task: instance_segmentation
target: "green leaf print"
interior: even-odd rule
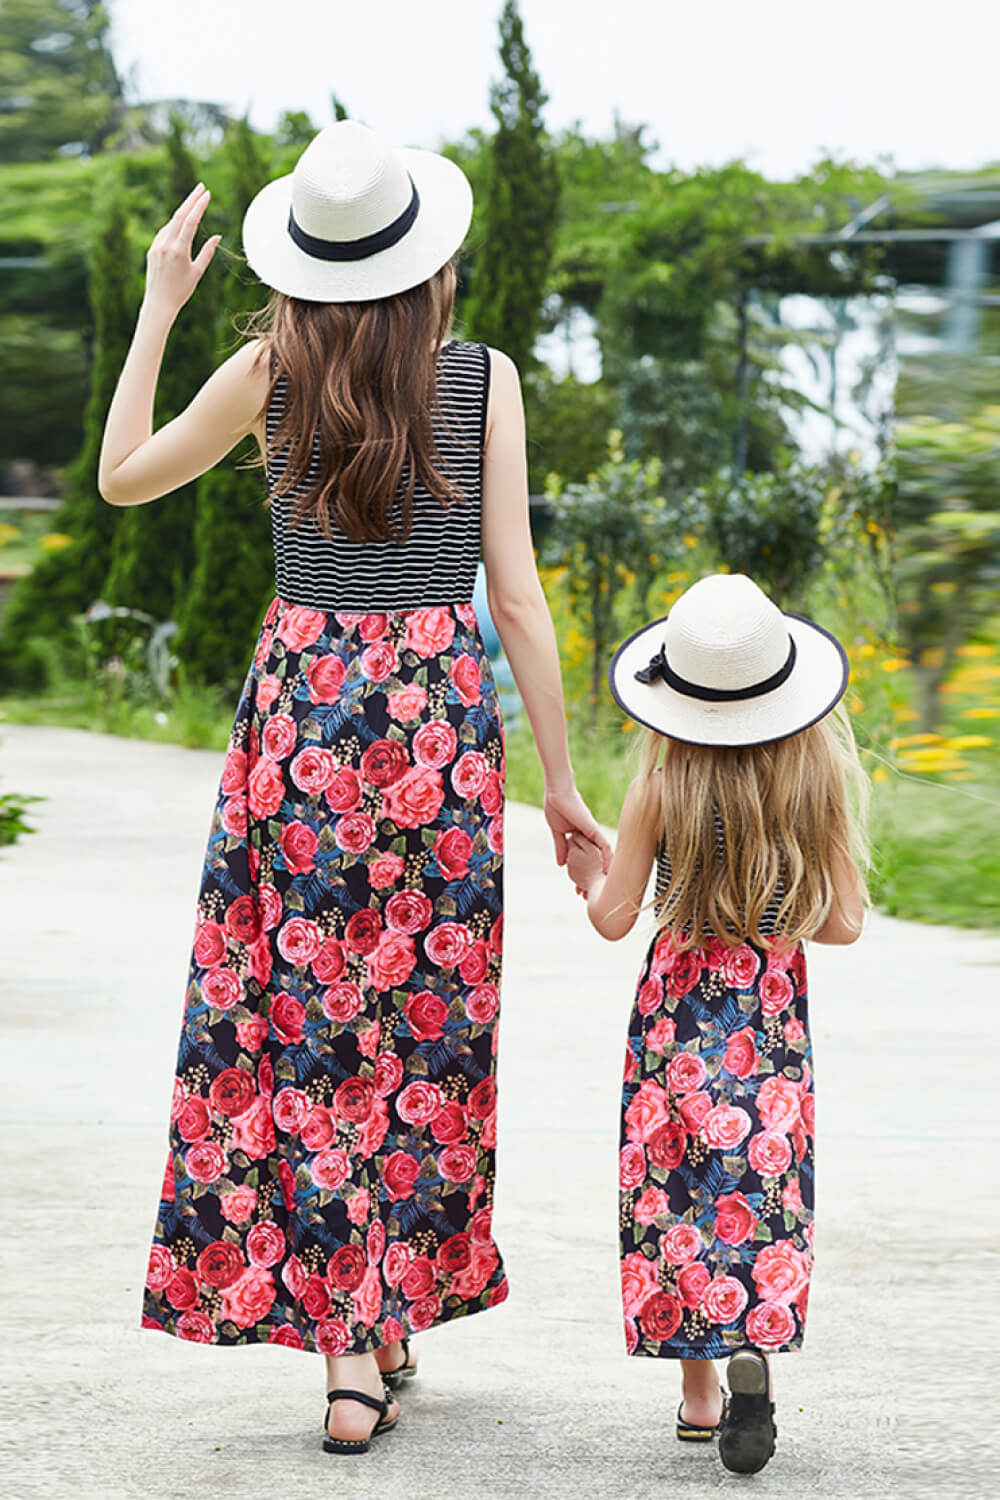
[[[772,1231],[768,1225],[758,1222],[754,1237],[755,1242],[766,1243],[771,1243],[773,1239]]]
[[[300,737],[311,740],[321,741],[323,737],[321,727],[314,717],[309,716],[300,724]]]

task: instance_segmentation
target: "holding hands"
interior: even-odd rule
[[[574,833],[568,840],[567,872],[576,889],[577,893],[586,897],[596,880],[607,871],[603,850],[587,837]],[[606,841],[602,841],[607,849]]]

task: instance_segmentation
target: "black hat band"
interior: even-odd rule
[[[348,262],[365,259],[398,243],[415,223],[420,205],[419,192],[410,177],[412,192],[408,206],[392,223],[380,230],[355,240],[347,241],[328,240],[309,234],[296,221],[293,209],[289,211],[288,233],[295,244],[308,255],[319,260]]]

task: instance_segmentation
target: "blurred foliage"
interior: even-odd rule
[[[0,12],[0,92],[5,102],[0,114],[0,162],[35,161],[60,153],[89,154],[99,151],[118,123],[123,107],[121,85],[109,47],[109,18],[105,6],[90,0],[5,0]]]

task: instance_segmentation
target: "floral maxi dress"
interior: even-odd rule
[[[265,616],[235,715],[204,860],[171,1111],[170,1145],[146,1283],[143,1324],[189,1340],[219,1344],[276,1343],[331,1355],[364,1351],[505,1300],[508,1285],[491,1229],[496,1129],[495,1061],[502,946],[504,745],[495,686],[470,601],[478,541],[482,435],[489,367],[482,346],[451,343],[441,355],[438,390],[447,421],[437,439],[445,461],[449,442],[464,443],[455,471],[469,493],[448,511],[418,489],[410,544],[383,544],[382,589],[367,608],[328,607],[357,574],[346,538],[325,549],[318,527],[293,554],[285,507],[272,506],[278,581],[300,579],[304,556],[312,574],[308,595],[293,602],[279,588]],[[445,570],[441,576],[408,560],[429,539]],[[409,589],[414,606],[384,605]],[[469,436],[478,443],[476,467],[469,469]]]

